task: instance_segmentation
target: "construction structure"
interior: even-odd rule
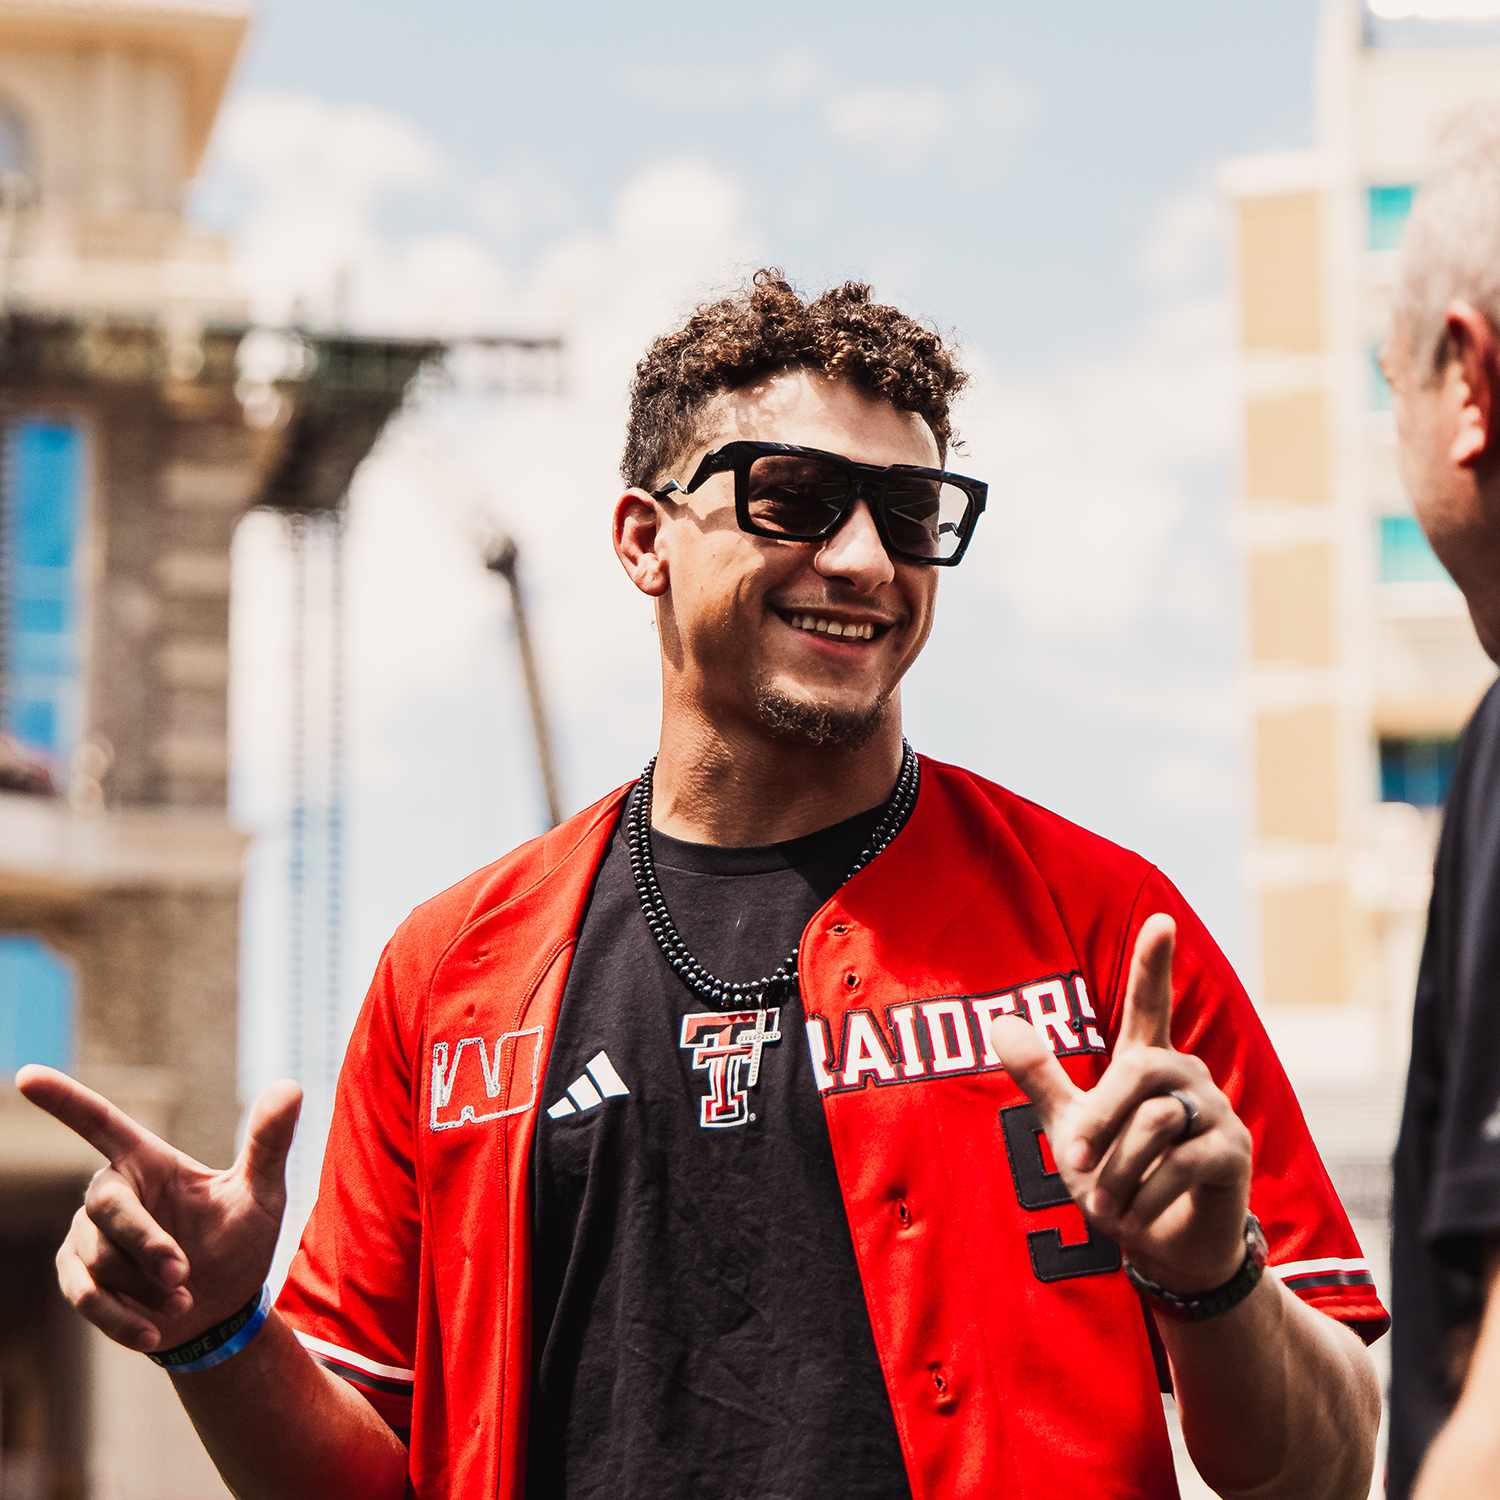
[[[1233,525],[1245,576],[1248,660],[1242,699],[1255,783],[1247,878],[1258,934],[1260,1001],[1342,1191],[1378,1261],[1383,1252],[1388,1183],[1435,839],[1458,733],[1495,671],[1477,647],[1462,599],[1429,550],[1400,487],[1389,396],[1376,359],[1387,329],[1396,247],[1436,128],[1447,113],[1469,99],[1500,97],[1500,4],[1484,19],[1473,1],[1325,0],[1317,75],[1319,140],[1311,151],[1234,163],[1224,175],[1233,210],[1245,469]]]
[[[24,1061],[68,1068],[187,1151],[216,1164],[231,1159],[239,1114],[236,1001],[244,838],[227,816],[230,548],[237,522],[254,505],[286,514],[299,610],[341,620],[342,511],[351,478],[418,375],[444,353],[439,341],[249,328],[225,241],[194,228],[184,209],[251,18],[238,0],[0,0],[0,1266],[0,1493],[7,1499],[198,1500],[224,1492],[162,1374],[85,1326],[56,1294],[52,1260],[98,1158],[17,1096],[8,1077]],[[287,718],[293,789],[288,925],[292,932],[288,1069],[329,1075],[343,1041],[327,1020],[337,1011],[342,641],[335,628],[321,682],[289,663]],[[517,385],[556,382],[558,340],[492,339]]]

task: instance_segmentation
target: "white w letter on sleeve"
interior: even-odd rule
[[[466,1037],[451,1045],[446,1041],[434,1043],[432,1057],[430,1129],[437,1131],[486,1122],[525,1112],[535,1105],[538,1091],[543,1027],[500,1034],[491,1053],[482,1037]],[[505,1090],[509,1089],[498,1107],[490,1108]],[[525,1098],[516,1097],[524,1089]]]

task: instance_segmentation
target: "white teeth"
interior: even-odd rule
[[[847,639],[871,640],[876,628],[870,623],[842,623],[807,614],[797,614],[790,617],[789,623],[795,628]]]

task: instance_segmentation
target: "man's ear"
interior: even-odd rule
[[[1493,461],[1500,450],[1500,340],[1488,318],[1471,304],[1455,300],[1446,311],[1444,334],[1449,350],[1450,367],[1446,379],[1459,381],[1457,423],[1450,457],[1457,466],[1472,467],[1487,460]]]
[[[617,500],[613,515],[613,543],[616,554],[630,579],[640,591],[655,599],[667,593],[668,573],[666,560],[658,551],[661,515],[659,506],[642,490],[632,487]]]

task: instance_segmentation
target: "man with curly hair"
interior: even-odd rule
[[[108,1156],[58,1257],[63,1291],[105,1333],[161,1363],[238,1496],[824,1497],[1171,1496],[1177,1491],[1158,1381],[1171,1381],[1193,1458],[1221,1495],[1350,1500],[1367,1494],[1379,1397],[1364,1345],[1387,1319],[1287,1083],[1241,986],[1186,902],[1153,866],[971,773],[917,755],[903,739],[899,686],[929,637],[939,577],[974,541],[988,489],[948,466],[951,401],[965,380],[940,336],[851,283],[808,302],[769,270],[654,344],[637,369],[612,543],[628,579],[654,609],[663,671],[660,748],[639,779],[414,911],[385,950],[345,1061],[318,1202],[275,1310],[263,1288],[284,1203],[282,1171],[298,1108],[295,1085],[276,1085],[255,1104],[241,1161],[217,1174],[184,1158],[72,1080],[35,1068],[19,1084]]]

